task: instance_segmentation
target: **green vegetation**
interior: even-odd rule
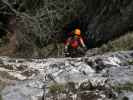
[[[133,50],[133,44],[132,46],[133,42],[133,33],[132,32],[127,34],[123,36],[121,36],[121,37],[109,42],[108,43],[101,46],[99,50],[99,52],[105,53],[104,52],[118,51],[131,50]]]
[[[0,71],[0,77],[4,78],[5,79],[15,80],[16,78],[10,75],[8,75],[10,74],[4,71]],[[10,66],[2,66],[5,67],[10,68]],[[1,66],[0,65],[0,67],[1,67]]]
[[[133,65],[133,60],[128,60],[128,64],[131,65]]]
[[[2,82],[0,79],[0,100],[2,100],[1,90],[5,87],[5,82]]]
[[[118,92],[123,91],[121,90],[129,91],[133,91],[133,83],[129,83],[131,82],[124,84],[116,86],[113,86],[113,89]]]
[[[0,93],[0,100],[2,100],[2,97]]]
[[[5,87],[6,83],[0,80],[0,91]]]
[[[49,92],[54,94],[57,93],[63,93],[65,90],[65,85],[61,84],[54,84],[49,87]]]

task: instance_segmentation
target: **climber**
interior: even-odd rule
[[[75,30],[68,34],[72,34],[71,35],[67,40],[65,44],[65,50],[66,56],[71,56],[72,53],[75,53],[76,55],[85,53],[85,50],[87,50],[86,46],[81,35],[81,30],[77,28]]]

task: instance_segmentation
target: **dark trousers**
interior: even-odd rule
[[[67,50],[68,54],[65,56],[70,57],[79,57],[84,55],[85,54],[85,50],[80,46],[77,48],[68,47],[68,52]]]

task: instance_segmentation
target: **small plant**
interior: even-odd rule
[[[133,65],[133,60],[128,60],[128,64],[131,65]]]
[[[63,93],[65,90],[65,85],[61,84],[54,84],[49,87],[49,92],[54,94],[55,93]]]
[[[113,89],[118,92],[123,91],[121,90],[129,91],[133,91],[133,83],[128,82],[128,83],[117,86],[114,86]]]
[[[110,41],[106,44],[103,44],[99,49],[101,53],[108,52],[117,51],[121,51],[132,50],[133,48],[133,44],[132,46],[133,42],[133,36],[132,32],[126,34],[125,35],[118,38],[112,41]]]
[[[2,97],[0,93],[0,100],[2,100]]]

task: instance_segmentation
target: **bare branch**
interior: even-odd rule
[[[7,1],[5,0],[0,0],[7,6],[8,6],[11,11],[17,15],[21,14],[13,8],[11,4]]]

